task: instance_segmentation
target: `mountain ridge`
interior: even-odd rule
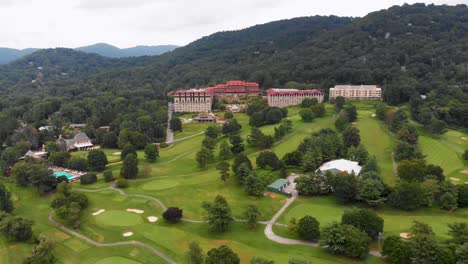
[[[180,46],[174,45],[156,45],[152,46],[148,45],[138,45],[133,47],[125,48],[119,48],[115,46],[105,43],[97,43],[91,45],[75,48],[73,49],[80,51],[91,53],[95,53],[102,56],[106,57],[115,58],[138,57],[143,56],[153,56],[160,55],[164,53],[172,51]],[[7,64],[39,50],[43,50],[45,49],[34,48],[18,49],[10,48],[6,48],[0,47],[0,64]]]

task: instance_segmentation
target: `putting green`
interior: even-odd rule
[[[97,216],[95,216],[96,223],[99,225],[104,226],[133,226],[142,223],[142,218],[140,215],[130,212],[128,212],[124,210],[120,211],[115,210],[111,210],[103,213]]]
[[[172,188],[178,185],[179,185],[179,183],[173,179],[171,180],[167,179],[169,180],[155,180],[147,183],[142,186],[142,189],[147,190],[160,190]]]
[[[121,257],[109,257],[100,260],[95,263],[98,264],[137,264],[142,263],[127,258]]]

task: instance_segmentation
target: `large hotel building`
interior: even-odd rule
[[[215,97],[219,100],[225,100],[230,103],[236,103],[242,100],[246,100],[252,97],[261,96],[262,92],[258,83],[239,81],[231,81],[224,84],[201,89],[180,90],[167,94],[174,97],[174,112],[195,112],[202,113],[211,111],[213,99]],[[316,98],[319,102],[323,101],[324,97],[323,93],[317,90],[278,89],[269,89],[267,92],[268,105],[276,107],[286,107],[292,105],[297,105],[301,103],[304,98]]]
[[[360,99],[381,100],[382,98],[382,92],[381,88],[380,88],[375,85],[362,85],[358,86],[348,85],[338,85],[333,88],[330,88],[329,97],[330,101],[333,101],[336,97],[341,96],[347,99]]]
[[[317,99],[319,103],[323,102],[324,97],[323,93],[317,90],[309,90],[287,89],[281,89],[273,88],[268,90],[267,91],[267,98],[269,106],[278,107],[285,107],[293,105],[298,105],[306,98],[313,98]]]

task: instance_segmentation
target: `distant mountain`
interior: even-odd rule
[[[164,53],[169,52],[173,50],[179,46],[173,45],[169,45],[147,46],[138,46],[129,48],[121,49],[117,47],[104,43],[99,43],[92,45],[83,47],[75,48],[77,50],[89,53],[95,53],[106,57],[117,58],[128,57],[151,56],[160,55]]]
[[[177,48],[179,46],[173,45],[142,46],[139,46],[122,49],[105,43],[100,43],[92,45],[76,48],[76,50],[82,51],[88,53],[93,53],[98,54],[105,57],[116,58],[132,57],[147,56],[151,56],[160,55],[164,53],[169,52]],[[34,48],[25,49],[21,50],[9,48],[0,48],[0,64],[6,64],[13,61],[33,53],[40,49]]]
[[[20,50],[16,49],[6,48],[0,48],[0,64],[6,64],[12,61],[20,58],[24,56],[32,53],[38,50],[33,48]]]

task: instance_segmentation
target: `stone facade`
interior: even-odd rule
[[[323,93],[317,90],[309,90],[287,89],[278,89],[272,88],[267,91],[267,98],[269,106],[278,107],[286,107],[294,105],[298,105],[306,98],[313,98],[317,99],[319,103],[323,102],[324,97]]]
[[[212,104],[212,100],[213,96],[206,91],[206,89],[193,89],[189,90],[183,90],[172,93],[174,97],[174,112],[188,112],[205,113],[211,111]]]
[[[375,85],[362,85],[358,86],[348,85],[338,85],[333,88],[330,88],[329,97],[330,101],[333,101],[336,97],[341,96],[349,100],[360,100],[364,99],[373,100],[382,100],[382,92],[381,88],[380,88]]]
[[[207,91],[218,99],[218,101],[225,100],[230,103],[243,101],[244,100],[248,100],[249,98],[262,95],[262,92],[260,88],[258,83],[252,82],[246,82],[237,80],[233,80],[226,83],[227,84],[222,84],[212,87],[208,87]]]

